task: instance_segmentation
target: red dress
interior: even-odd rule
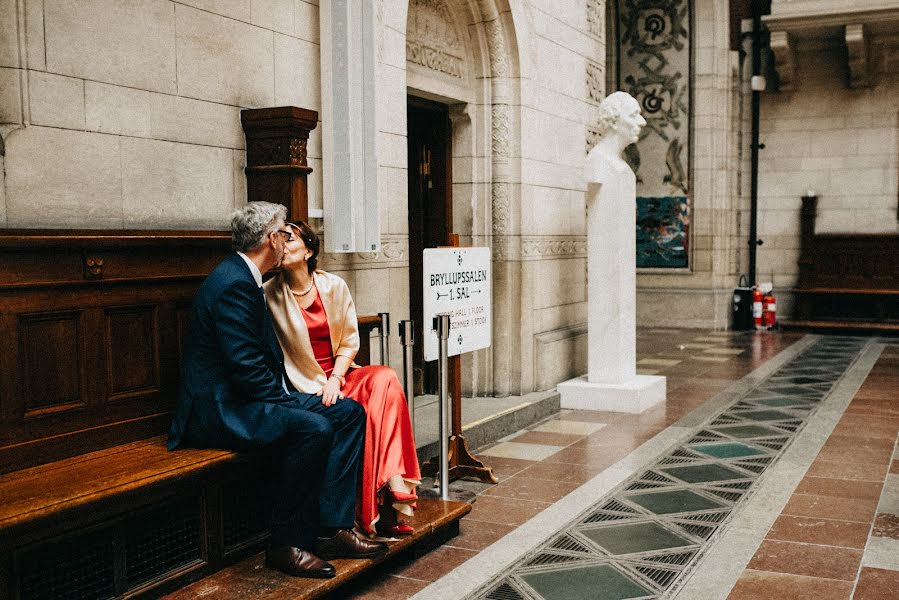
[[[351,369],[345,374],[346,382],[340,392],[359,403],[365,408],[367,420],[360,492],[356,507],[356,518],[359,525],[369,534],[373,534],[378,516],[378,492],[392,476],[399,475],[410,484],[417,485],[421,478],[414,439],[404,392],[394,371],[388,366],[366,366]],[[301,310],[309,332],[310,341],[317,361],[329,378],[335,365],[331,344],[329,324],[320,296],[316,293],[316,298],[308,308]]]

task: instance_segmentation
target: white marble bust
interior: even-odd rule
[[[642,117],[639,103],[629,93],[616,91],[605,98],[601,103],[599,109],[598,131],[601,136],[600,140],[588,154],[585,171],[585,178],[588,183],[606,183],[610,174],[615,173],[619,175],[632,172],[621,156],[625,148],[638,140],[640,131],[647,121]]]
[[[627,93],[618,91],[605,98],[600,105],[599,120],[600,140],[588,154],[585,166],[587,220],[587,272],[588,370],[587,375],[558,384],[562,408],[640,412],[665,399],[666,385],[664,377],[636,374],[636,177],[622,157],[624,148],[637,141],[646,120],[641,116],[639,103]]]
[[[624,148],[638,139],[641,129],[646,123],[640,112],[639,103],[629,94],[617,90],[600,103],[599,126],[602,137],[588,155],[585,167],[588,251],[588,377],[590,382],[619,383],[631,380],[636,376],[635,357],[636,313],[636,261],[635,257],[636,235],[636,181],[634,173],[622,157]]]

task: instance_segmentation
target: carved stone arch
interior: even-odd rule
[[[519,25],[527,26],[526,7],[522,0],[383,0],[383,21],[404,35],[407,92],[449,104],[453,135],[453,182],[461,182],[453,187],[453,230],[461,234],[463,244],[491,245],[494,255],[494,343],[491,349],[467,355],[463,360],[463,393],[481,395],[509,395],[531,390],[522,388],[522,341],[531,334],[521,329],[520,227],[520,90]]]
[[[447,0],[409,0],[407,18],[405,43],[406,57],[407,87],[428,96],[445,99],[450,102],[475,102],[474,83],[481,75],[473,50],[467,25],[471,17],[467,3]]]

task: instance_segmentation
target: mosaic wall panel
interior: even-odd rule
[[[629,93],[639,101],[647,123],[638,142],[626,149],[625,156],[637,176],[638,221],[637,226],[637,267],[689,267],[690,162],[691,0],[619,0],[619,18],[618,87]]]

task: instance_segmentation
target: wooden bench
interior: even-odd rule
[[[807,196],[803,201],[801,217],[801,244],[798,282],[795,290],[796,304],[794,319],[781,323],[786,327],[829,330],[875,330],[885,332],[899,332],[899,234],[827,234],[815,233],[817,198]]]
[[[222,232],[97,232],[7,231],[0,234],[0,333],[5,341],[0,364],[0,598],[37,599],[153,596],[258,552],[266,541],[273,477],[270,457],[219,450],[186,449],[168,453],[163,445],[176,393],[182,335],[190,302],[203,277],[229,250],[229,235]],[[415,539],[402,542],[404,546],[437,534],[452,536],[469,505],[423,500]],[[361,317],[362,361],[367,361],[369,336],[380,324],[378,317]],[[368,566],[371,561],[352,561],[338,578],[320,590],[325,591]]]

